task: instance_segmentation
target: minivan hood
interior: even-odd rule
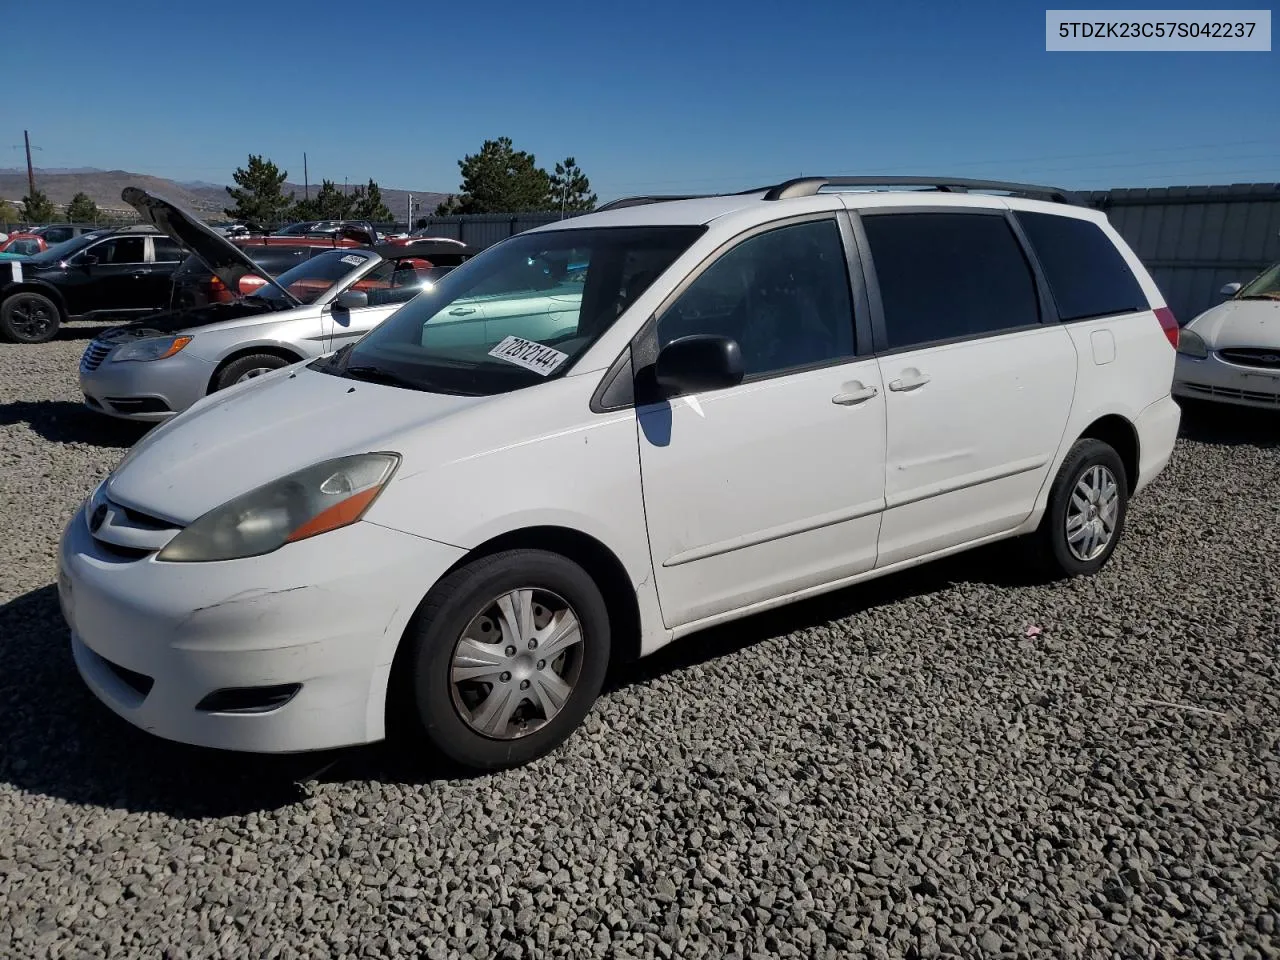
[[[272,276],[264,271],[237,246],[171,202],[130,185],[122,190],[121,199],[134,208],[144,220],[193,252],[230,291],[240,290],[239,283],[244,276],[251,274],[280,289],[295,305],[300,302],[277,284]]]
[[[1206,345],[1213,349],[1246,348],[1280,348],[1280,300],[1231,300],[1211,308],[1193,320],[1188,327],[1204,339]]]
[[[113,499],[128,507],[183,525],[239,495],[312,464],[335,457],[359,453],[397,450],[406,430],[421,427],[487,400],[483,397],[441,395],[369,383],[316,372],[299,363],[205,397],[182,414],[156,428],[136,444],[109,479],[108,490]]]

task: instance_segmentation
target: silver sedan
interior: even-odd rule
[[[432,284],[432,270],[410,246],[386,250],[387,258],[368,248],[337,248],[303,262],[239,301],[157,316],[105,332],[89,344],[80,362],[79,381],[87,406],[112,416],[155,423],[170,418],[209,393],[290,364],[332,352],[374,328],[408,300]]]

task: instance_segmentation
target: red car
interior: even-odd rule
[[[8,239],[0,243],[0,252],[25,256],[30,256],[48,249],[49,245],[44,238],[37,235],[26,233],[11,234]]]

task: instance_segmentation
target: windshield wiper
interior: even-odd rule
[[[420,384],[399,375],[391,371],[372,365],[355,365],[345,367],[341,374],[343,376],[375,383],[418,390],[425,390]]]
[[[1253,294],[1251,295],[1237,296],[1233,299],[1240,300],[1280,300],[1280,294]]]

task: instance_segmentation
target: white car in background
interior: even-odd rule
[[[1231,298],[1202,313],[1181,329],[1172,393],[1181,398],[1212,401],[1280,411],[1280,265],[1279,261],[1243,287],[1238,283],[1226,285],[1221,292]]]

